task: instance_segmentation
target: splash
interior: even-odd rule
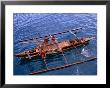
[[[90,51],[87,49],[83,48],[81,52],[81,54],[85,56],[86,57],[91,57]]]

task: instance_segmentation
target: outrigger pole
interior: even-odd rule
[[[75,33],[70,30],[69,31],[70,33],[74,35],[77,39],[79,39],[76,35]]]
[[[48,36],[61,34],[67,33],[71,31],[74,31],[76,34],[79,30],[80,29],[82,28],[75,28],[77,29],[73,29],[65,31],[52,34],[44,36],[45,37],[39,36],[41,37],[32,38],[23,40],[19,40],[16,42],[21,42],[28,41],[36,39],[48,37]]]
[[[34,75],[47,72],[61,69],[65,68],[76,65],[84,63],[95,60],[98,58],[96,57],[92,57],[92,58],[80,61],[74,62],[70,64],[65,64],[67,65],[60,66],[53,68],[48,68],[48,69],[35,72],[30,73],[29,75]]]
[[[43,60],[45,64],[46,68],[47,70],[48,68],[45,58]]]

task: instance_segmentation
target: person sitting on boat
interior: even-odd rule
[[[41,43],[38,47],[38,54],[41,55],[41,51],[43,47],[42,47]],[[37,53],[37,48],[36,51]]]
[[[50,35],[51,39],[50,40],[51,44],[53,45],[57,43],[57,41],[54,35]]]
[[[74,45],[78,45],[79,41],[80,40],[76,39],[74,41]]]
[[[26,51],[25,53],[29,59],[31,59],[30,52],[31,51]]]
[[[54,44],[58,43],[58,42],[54,35],[52,35],[51,38],[51,43]]]
[[[86,44],[87,43],[85,38],[81,38],[81,42],[82,44]]]
[[[46,37],[44,39],[44,44],[47,45],[49,44],[49,39],[50,38]]]
[[[53,35],[51,35],[51,42],[54,46],[55,44],[55,46],[59,52],[60,51],[62,50],[59,48],[57,38]]]
[[[85,42],[83,37],[82,39],[81,37],[81,43],[83,44]]]
[[[48,37],[46,36],[44,39],[44,41],[42,45],[42,47],[46,49],[47,52],[48,48],[49,42],[50,41]]]

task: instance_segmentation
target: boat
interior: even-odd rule
[[[87,37],[88,38],[80,38],[71,40],[67,40],[60,42],[52,44],[52,43],[47,45],[46,44],[44,48],[43,46],[43,50],[45,50],[46,54],[47,55],[57,53],[59,53],[66,50],[70,48],[75,48],[75,47],[88,44],[91,38]],[[41,48],[37,47],[31,50],[29,50],[16,54],[16,57],[23,58],[27,58],[31,57],[40,56],[40,49]]]

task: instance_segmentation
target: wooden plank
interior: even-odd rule
[[[93,57],[91,58],[86,60],[74,62],[75,63],[68,64],[61,66],[60,66],[53,68],[48,68],[48,69],[35,72],[30,73],[29,75],[33,75],[42,73],[52,71],[61,69],[65,68],[79,64],[81,64],[87,62],[92,61],[98,58],[94,57]]]

